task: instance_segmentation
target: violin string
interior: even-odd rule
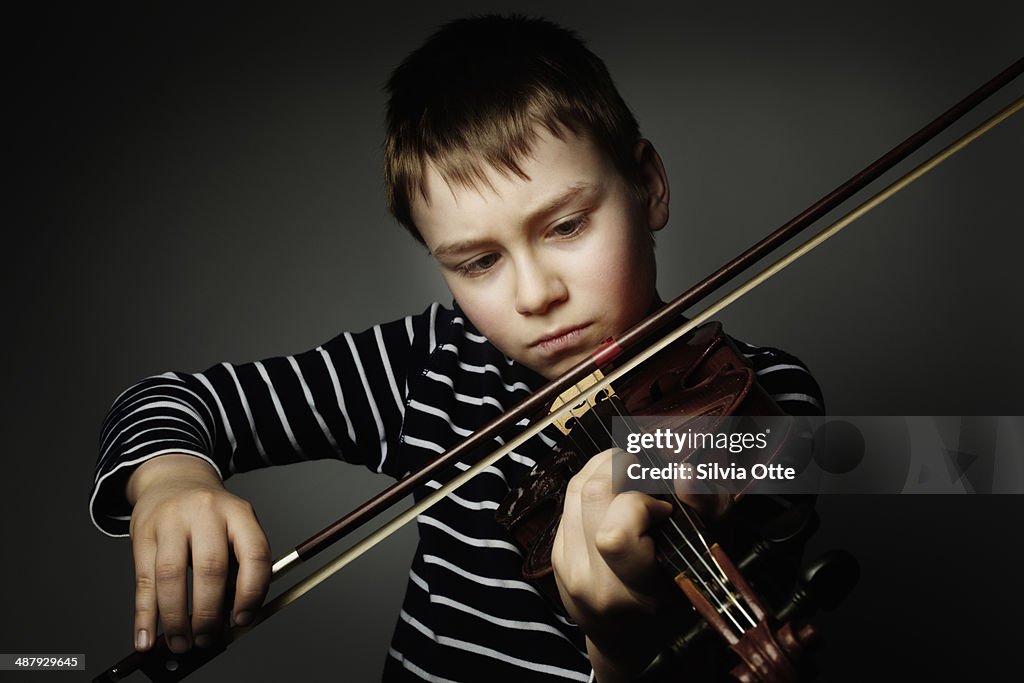
[[[694,531],[701,540],[706,548],[707,544],[700,533],[698,527],[684,507],[680,506],[674,492],[664,480],[659,480],[666,490],[664,494],[673,502],[673,506],[683,512]],[[698,568],[693,566],[691,562],[682,554],[682,550],[678,543],[672,541],[665,532],[665,527],[658,527],[666,541],[681,558],[692,572],[699,574]],[[697,557],[701,554],[692,544],[685,533],[674,521],[669,518],[672,523],[670,529],[675,531]],[[659,464],[657,457],[642,446],[640,454],[645,457],[648,465],[655,466]],[[621,449],[621,446],[599,418],[598,423],[608,438],[610,443]],[[594,445],[595,449],[600,449],[601,447],[586,428],[585,424],[577,418],[577,422]],[[608,402],[619,418],[626,419],[617,402],[609,398]],[[678,564],[672,562],[673,568],[679,568]]]
[[[729,619],[740,633],[744,632],[743,625],[733,616],[730,604],[754,627],[757,623],[738,601],[734,593],[726,583],[727,579],[716,561],[717,573],[707,562],[703,553],[695,547],[686,532],[680,527],[671,515],[665,524],[658,525],[655,530],[670,550],[667,556],[677,555],[685,564],[689,576],[699,582],[706,597],[715,604],[717,611]],[[666,490],[665,494],[672,503],[674,508],[682,512],[704,546],[710,552],[707,543],[685,505],[679,499],[666,480],[659,480]],[[589,431],[581,415],[573,412],[573,417],[580,430],[591,442],[595,450],[601,450],[602,446]],[[592,416],[604,432],[611,444],[621,448],[614,435],[595,412]],[[660,462],[659,458],[641,446],[640,454],[644,456],[649,466],[657,466]],[[627,420],[614,397],[602,401],[610,406],[621,419]],[[684,572],[674,560],[668,563],[678,575]],[[692,560],[685,555],[684,543],[696,559]],[[673,540],[671,535],[673,530],[683,543]],[[719,590],[725,594],[724,598],[719,594]],[[701,568],[702,564],[709,578]]]
[[[714,591],[716,577],[712,576],[710,582],[704,576],[699,567],[684,554],[680,543],[673,540],[668,532],[672,530],[676,531],[685,544],[689,547],[699,559],[699,555],[680,528],[676,526],[667,528],[663,525],[659,525],[655,531],[663,540],[663,545],[656,544],[655,548],[659,548],[661,557],[668,560],[668,564],[678,575],[689,569],[688,574],[698,581],[703,586],[705,594],[717,604],[719,611],[724,611],[726,607]],[[601,447],[587,429],[578,416],[575,416],[577,425],[582,433],[588,437],[596,449],[600,451]],[[685,563],[685,568],[679,565],[676,560],[675,555]],[[667,553],[662,549],[666,547],[670,550]],[[602,428],[607,432],[602,422]],[[614,436],[611,440],[614,444]]]
[[[711,587],[704,579],[698,567],[694,566],[683,554],[683,548],[666,537],[670,547],[684,559],[691,574],[697,577],[705,588],[705,594],[715,602],[719,612],[729,618],[740,632],[744,633],[744,628],[732,615],[730,605],[734,606],[742,618],[747,620],[752,628],[757,622],[738,601],[735,591],[730,588],[727,577],[718,563],[711,554],[709,546],[705,538],[687,505],[680,500],[674,488],[670,486],[667,480],[659,480],[667,491],[666,495],[674,508],[682,513],[705,551],[695,548],[689,536],[678,524],[674,517],[670,516],[666,521],[670,529],[674,530],[711,576]],[[640,452],[651,466],[663,464],[660,457],[650,452],[641,443]],[[631,430],[635,431],[635,426],[621,410],[617,402],[612,401],[611,405],[621,419],[630,425]],[[716,586],[726,595],[724,600],[713,590]],[[711,558],[716,568],[709,566],[707,557]],[[614,435],[609,435],[614,443]],[[659,527],[664,532],[665,526]]]
[[[592,449],[595,453],[603,449],[604,445],[599,443],[595,437],[591,434],[582,418],[582,414],[573,413],[574,421],[575,425],[578,426],[578,430],[570,429],[568,434],[570,438],[577,446],[582,453],[588,451],[580,446],[574,435],[575,432],[582,432],[590,441]],[[684,567],[678,564],[677,560],[672,553],[665,553],[662,546],[656,544],[656,548],[661,558],[669,564],[677,574],[684,571]],[[599,417],[595,417],[609,439],[609,443],[617,445],[613,435],[609,434]],[[675,546],[671,540],[666,537],[665,542],[671,547]],[[686,557],[682,558],[687,565]]]

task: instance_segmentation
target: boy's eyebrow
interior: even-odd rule
[[[539,218],[552,213],[560,209],[574,201],[581,195],[596,189],[593,184],[582,182],[576,182],[569,186],[566,191],[552,199],[550,202],[534,211],[527,216],[527,222],[533,222]]]
[[[557,211],[574,201],[582,195],[593,192],[598,188],[591,183],[577,182],[569,186],[566,191],[558,195],[546,204],[531,212],[526,218],[526,223],[532,223],[541,218]],[[440,245],[432,252],[433,257],[438,258],[465,251],[472,251],[480,245],[481,240],[462,240]]]

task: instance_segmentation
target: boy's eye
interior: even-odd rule
[[[497,254],[487,254],[458,266],[458,271],[464,275],[477,275],[486,272],[496,264],[499,258]]]
[[[554,226],[551,231],[556,237],[569,237],[574,235],[583,229],[586,225],[589,219],[588,215],[583,214],[562,222]]]

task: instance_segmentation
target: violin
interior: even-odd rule
[[[161,637],[151,652],[131,654],[96,677],[95,681],[117,681],[140,669],[153,681],[178,681],[218,655],[230,644],[308,591],[444,496],[557,419],[572,418],[579,422],[578,407],[610,402],[596,398],[607,388],[682,339],[685,344],[701,340],[703,335],[723,339],[713,328],[700,328],[720,311],[1017,111],[1024,106],[1020,99],[813,238],[700,313],[679,325],[683,313],[789,240],[926,143],[1024,71],[1024,60],[1020,60],[797,216],[624,334],[620,339],[608,341],[590,357],[434,461],[405,478],[297,546],[273,565],[274,581],[390,507],[464,455],[492,441],[496,434],[516,433],[503,446],[386,523],[331,562],[265,604],[250,626],[232,628],[221,648],[194,649],[183,656],[170,653]],[[665,657],[651,663],[652,676],[662,676],[666,660],[685,652],[709,631],[715,631],[741,660],[731,671],[739,681],[800,681],[803,652],[814,638],[814,628],[790,622],[821,584],[841,585],[840,592],[847,590],[856,573],[846,561],[837,571],[822,570],[805,575],[789,603],[771,612],[744,571],[757,565],[776,543],[784,545],[794,538],[798,547],[814,527],[813,516],[801,508],[781,510],[779,518],[785,530],[773,537],[767,534],[737,561],[719,546],[701,541],[705,524],[683,506],[672,519],[694,535],[688,541],[706,544],[705,562],[710,557],[722,571],[711,579],[725,591],[716,597],[713,590],[702,591],[696,586],[702,579],[698,571],[678,572],[677,582],[701,619],[672,642]],[[725,391],[735,413],[754,394],[746,408],[754,413],[771,414],[771,407],[759,403],[755,381],[743,396]],[[742,604],[749,617],[749,628],[729,626],[724,615],[731,610],[714,604],[722,598]],[[502,511],[516,529],[519,508],[516,495]],[[744,374],[741,361],[735,358],[726,364],[732,373]],[[538,542],[525,535],[523,543],[532,553]],[[817,601],[824,608],[835,602],[833,595]],[[530,422],[526,429],[515,429],[524,418]],[[647,386],[662,386],[659,378]],[[626,397],[641,395],[627,390]]]
[[[803,613],[820,597],[832,608],[857,580],[858,567],[851,555],[835,551],[814,569],[813,598],[805,591],[785,610],[768,610],[763,601],[766,593],[778,596],[787,591],[803,545],[817,527],[812,505],[806,499],[757,496],[746,498],[746,481],[719,484],[719,493],[702,496],[711,501],[697,510],[690,507],[694,500],[684,501],[670,481],[662,480],[661,498],[673,503],[674,513],[652,535],[659,564],[678,585],[694,608],[677,610],[677,638],[647,668],[643,680],[668,680],[675,669],[699,680],[714,678],[718,661],[706,656],[696,660],[694,643],[709,630],[717,633],[740,658],[732,674],[739,681],[796,681],[805,679],[804,649],[812,643],[816,632],[811,625],[792,626],[798,600]],[[659,429],[693,434],[688,425],[702,425],[699,433],[721,435],[740,434],[725,423],[740,422],[744,435],[775,430],[758,460],[766,463],[781,459],[783,448],[795,441],[796,427],[758,383],[755,371],[715,321],[699,327],[634,372],[615,390],[601,394],[598,401],[577,405],[570,418],[557,423],[565,438],[551,458],[538,464],[497,510],[497,521],[514,535],[524,552],[523,575],[534,582],[555,610],[565,615],[553,577],[551,553],[569,480],[599,451],[620,443],[609,421],[637,415],[658,415]],[[728,448],[690,446],[666,449],[670,457],[688,464],[699,453],[708,459],[732,457]],[[717,542],[709,542],[709,522],[713,522],[715,540],[728,536],[731,549],[746,548],[742,572]],[[635,449],[643,462],[656,468],[665,464],[656,447]],[[747,579],[753,569],[758,575],[756,594]],[[574,402],[570,391],[564,401]]]

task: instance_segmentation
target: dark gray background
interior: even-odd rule
[[[8,91],[9,198],[5,234],[4,432],[8,443],[2,484],[4,557],[0,652],[85,652],[92,673],[112,663],[131,648],[132,573],[128,541],[107,538],[91,526],[86,510],[100,420],[116,393],[141,376],[170,369],[199,370],[221,360],[244,361],[308,348],[338,333],[419,310],[446,293],[428,258],[385,214],[381,185],[382,86],[392,68],[442,20],[490,9],[541,13],[578,30],[608,65],[671,174],[673,218],[659,239],[660,290],[670,297],[880,155],[1021,54],[1024,5],[1003,0],[937,8],[933,3],[739,3],[670,5],[443,2],[413,9],[386,3],[351,11],[340,4],[256,10],[225,5],[139,7],[134,3],[98,3],[11,17],[13,81]],[[728,330],[743,339],[787,348],[811,365],[835,414],[1019,414],[1023,333],[1020,313],[1022,117],[1018,116],[722,316]],[[822,500],[824,523],[814,548],[846,547],[860,557],[866,575],[851,602],[824,620],[826,680],[974,678],[1010,670],[1021,598],[1011,587],[1018,575],[1020,497],[859,497]],[[415,533],[405,531],[260,629],[196,675],[194,680],[373,680],[379,671],[400,601]],[[322,462],[239,477],[230,486],[254,501],[278,555],[384,484],[356,468]],[[978,121],[1015,96],[1003,92],[970,120]]]

